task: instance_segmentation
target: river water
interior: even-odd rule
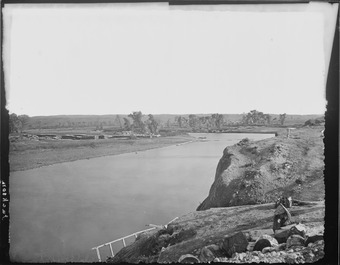
[[[206,140],[133,153],[68,162],[24,171],[12,172],[10,176],[10,254],[12,261],[35,262],[65,262],[69,261],[86,262],[97,261],[96,252],[90,248],[150,227],[145,224],[165,224],[177,216],[193,211],[206,197],[213,182],[217,164],[225,147],[234,144],[244,138],[258,140],[275,136],[271,134],[202,134],[194,133],[194,137],[206,137]],[[102,260],[110,254],[108,247],[104,247],[101,251]],[[115,253],[121,248],[122,242],[118,242],[113,245]]]

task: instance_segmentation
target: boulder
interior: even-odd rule
[[[307,228],[306,227],[306,226],[300,223],[299,224],[294,226],[290,228],[289,232],[289,236],[294,235],[300,235],[301,237],[305,237]]]
[[[304,246],[305,244],[305,238],[299,235],[291,235],[287,240],[287,248],[289,248],[293,246]]]
[[[198,258],[197,257],[190,254],[184,254],[186,255],[182,255],[179,259],[178,262],[181,263],[190,263],[190,264],[194,263],[198,263],[200,262]]]
[[[266,234],[262,235],[261,235],[257,241],[261,239],[267,239],[270,243],[272,248],[273,247],[278,246],[278,244],[279,244],[277,240],[271,236]]]
[[[220,251],[220,247],[219,246],[215,244],[212,244],[205,247],[207,248],[215,254]]]
[[[280,243],[285,243],[287,240],[288,239],[290,230],[286,230],[280,229],[282,230],[276,231],[276,232],[274,236],[274,237],[278,242],[278,243],[282,244]]]
[[[267,239],[259,239],[255,244],[254,249],[253,247],[253,251],[261,251],[265,248],[267,247],[271,247],[271,244],[269,240]]]
[[[248,242],[246,237],[244,233],[240,232],[237,233],[231,236],[226,236],[223,240],[222,248],[225,253],[230,257],[235,253],[238,253],[245,252],[247,249]]]
[[[200,262],[204,262],[205,263],[213,261],[215,258],[215,256],[213,252],[207,247],[203,247],[201,250],[199,258]]]

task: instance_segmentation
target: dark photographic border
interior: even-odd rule
[[[326,89],[327,109],[325,117],[325,130],[324,134],[325,154],[325,167],[324,174],[326,194],[325,197],[325,257],[316,264],[338,264],[339,238],[339,151],[339,29],[339,7],[338,12],[333,44],[327,79]],[[10,197],[9,190],[9,163],[8,159],[9,147],[9,113],[6,107],[6,100],[4,74],[3,55],[2,42],[1,49],[1,93],[0,91],[1,107],[0,125],[1,129],[0,136],[1,159],[0,163],[1,171],[1,211],[2,213],[0,225],[0,260],[1,264],[10,263],[9,254],[9,224],[10,218],[8,209]],[[172,5],[238,4],[289,4],[308,3],[317,0],[245,0],[194,0],[146,1],[130,0],[126,1],[102,0],[95,1],[77,0],[27,0],[6,0],[1,2],[1,40],[3,40],[3,29],[2,10],[5,4],[32,4],[36,3],[40,4],[67,3],[71,4],[112,3],[144,3],[167,2]],[[338,3],[338,1],[333,0],[331,1],[324,1],[330,3]]]

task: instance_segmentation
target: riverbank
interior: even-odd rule
[[[26,139],[10,143],[10,150],[9,154],[10,168],[12,172],[17,171],[21,171],[59,163],[112,155],[117,155],[126,153],[142,151],[185,143],[194,140],[194,137],[187,135],[182,135],[178,136],[170,136],[154,138],[132,139],[127,140],[123,139],[82,140],[54,140],[48,139],[36,141]]]

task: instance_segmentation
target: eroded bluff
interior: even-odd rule
[[[225,148],[223,155],[217,166],[215,177],[214,181],[210,189],[208,197],[200,204],[197,210],[205,210],[216,207],[225,207],[243,205],[259,204],[272,202],[281,195],[287,196],[291,196],[296,199],[305,200],[324,200],[324,185],[323,172],[324,168],[323,141],[318,130],[308,129],[303,130],[296,130],[293,135],[289,138],[285,136],[280,136],[269,139],[253,142],[245,138],[237,144],[233,146]]]

